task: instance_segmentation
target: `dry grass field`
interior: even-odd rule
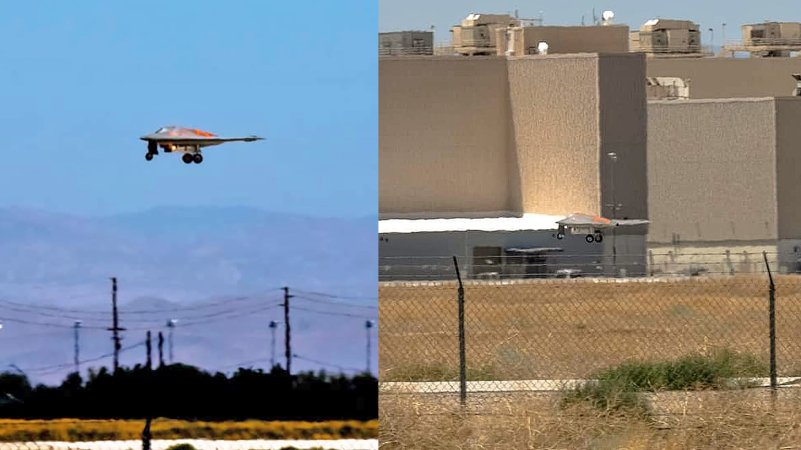
[[[801,388],[780,389],[774,402],[768,390],[760,389],[725,391],[673,392],[645,395],[652,406],[652,411],[649,415],[609,414],[580,404],[565,408],[559,404],[559,394],[517,394],[505,396],[494,395],[486,399],[473,394],[466,410],[460,411],[454,396],[420,395],[413,396],[403,395],[382,396],[380,404],[381,449],[583,449],[672,450],[697,449],[801,449]]]
[[[194,438],[226,440],[249,439],[361,439],[376,438],[378,430],[378,422],[340,421],[317,422],[281,421],[273,422],[252,420],[237,422],[195,422],[167,419],[154,419],[151,429],[153,439],[171,439]],[[0,442],[31,441],[60,441],[133,440],[140,439],[145,421],[131,420],[88,420],[68,419],[46,420],[24,420],[0,419]]]
[[[642,280],[629,282],[585,280],[545,280],[515,283],[469,282],[465,286],[466,332],[468,378],[476,380],[551,379],[584,378],[599,370],[625,362],[673,359],[690,354],[707,354],[724,348],[752,355],[767,365],[769,351],[768,280],[766,275],[711,278],[690,278],[667,281]],[[379,287],[379,352],[381,381],[432,381],[455,380],[458,372],[457,284],[420,284],[384,283]],[[776,278],[777,364],[780,376],[801,374],[801,277],[780,276]]]

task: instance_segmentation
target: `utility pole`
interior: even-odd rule
[[[606,155],[612,160],[611,171],[612,210],[612,219],[617,220],[617,213],[619,206],[616,200],[615,189],[615,167],[619,156],[615,152],[611,152]],[[616,260],[616,230],[614,226],[612,229],[612,263],[614,274],[615,277],[617,273]]]
[[[151,335],[151,331],[148,330],[146,333],[146,350],[147,354],[146,365],[148,371],[152,369],[152,352]]]
[[[269,324],[271,331],[271,364],[270,369],[274,368],[276,364],[275,360],[276,344],[276,329],[278,325],[278,322],[271,320]]]
[[[164,367],[163,348],[164,340],[163,333],[159,330],[158,337],[158,345],[159,363],[159,367]]]
[[[79,330],[82,324],[81,320],[76,320],[73,327],[74,329],[74,364],[76,373],[80,374],[80,362],[79,355],[80,357],[79,340]]]
[[[291,336],[289,312],[289,301],[293,296],[289,294],[289,287],[283,287],[284,293],[284,304],[283,302],[284,309],[285,341],[286,370],[287,374],[291,375]]]
[[[119,353],[121,349],[121,339],[119,335],[119,331],[125,331],[125,328],[120,328],[118,321],[117,298],[117,278],[112,276],[112,295],[113,317],[113,327],[107,329],[113,333],[114,351],[114,358],[113,363],[114,373],[118,372],[119,364]]]
[[[375,323],[371,320],[367,320],[365,323],[367,341],[366,350],[366,373],[369,374],[371,373],[371,329]]]
[[[169,362],[172,364],[174,360],[173,357],[173,334],[175,326],[178,320],[174,319],[167,320],[167,326],[169,330],[168,341]]]

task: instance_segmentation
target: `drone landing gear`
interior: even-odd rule
[[[186,164],[192,164],[190,163],[201,164],[203,161],[203,156],[199,153],[184,153],[182,157],[182,161]]]
[[[603,235],[600,233],[595,233],[594,235],[592,234],[587,234],[585,237],[585,241],[588,243],[594,243],[592,242],[601,243],[603,240]]]
[[[145,156],[146,161],[151,161],[154,157],[154,156],[158,154],[158,148],[156,142],[148,142],[148,150]]]

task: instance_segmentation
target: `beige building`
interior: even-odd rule
[[[509,15],[487,14],[479,14],[471,13],[460,24],[451,28],[452,38],[452,46],[455,52],[459,54],[471,56],[478,55],[493,55],[497,53],[496,30],[520,26],[520,21]]]
[[[779,97],[792,95],[798,84],[792,74],[801,73],[801,58],[671,58],[667,59],[657,58],[649,58],[646,63],[647,77],[672,77],[682,79],[688,86],[689,97],[695,99],[714,98]]]
[[[763,266],[761,251],[767,251],[774,262],[778,259],[783,271],[798,271],[797,260],[801,253],[801,208],[796,204],[801,195],[801,154],[798,150],[801,141],[801,97],[779,98],[719,99],[709,100],[651,101],[648,106],[648,205],[651,222],[648,237],[648,248],[658,256],[651,263],[656,271],[673,272],[696,262],[712,272],[731,272],[761,270]]]
[[[702,55],[701,40],[701,33],[697,23],[685,20],[653,19],[643,24],[639,30],[630,33],[630,47],[632,51],[643,52],[650,56]]]
[[[752,57],[790,57],[791,53],[801,51],[801,23],[795,22],[767,22],[756,24],[749,24],[741,26],[742,40],[739,44],[726,45],[726,50],[733,52],[741,51],[750,53]]]
[[[633,274],[644,273],[645,227],[627,229],[600,243],[586,244],[583,236],[571,235],[562,241],[555,238],[556,218],[533,225],[524,219],[528,216],[563,216],[576,212],[647,219],[645,60],[642,54],[624,53],[508,57],[430,57],[382,58],[379,62],[379,164],[380,254],[384,277],[396,272],[389,266],[404,260],[426,261],[425,266],[439,267],[452,277],[452,268],[434,263],[444,257],[457,255],[470,261],[496,258],[503,267],[498,274],[531,273],[545,257],[541,252],[583,253],[583,271],[611,273],[616,267]],[[471,276],[482,274],[481,264],[469,262]],[[455,220],[433,230],[430,223],[448,218]],[[399,228],[390,225],[399,219],[413,219]],[[531,261],[528,268],[519,267],[520,260]],[[611,212],[613,202],[621,205],[616,213]],[[617,162],[606,156],[616,152]]]
[[[506,58],[415,57],[383,58],[379,61],[380,213],[383,217],[405,217],[486,216],[523,213],[568,214],[579,211],[596,214],[611,213],[603,207],[612,203],[612,185],[616,186],[616,201],[622,204],[618,217],[647,218],[645,166],[646,122],[644,55],[627,53],[533,56]],[[614,182],[612,178],[612,161],[604,155],[618,153]]]
[[[628,35],[629,31],[628,25],[602,25],[600,26],[537,26],[498,28],[496,32],[497,54],[513,56],[532,55],[540,53],[538,46],[543,42],[547,44],[547,54],[599,53],[624,53],[629,51]]]

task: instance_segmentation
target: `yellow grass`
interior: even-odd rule
[[[346,439],[376,438],[378,431],[378,421],[361,422],[353,421],[304,422],[296,421],[259,421],[253,420],[237,422],[197,422],[166,419],[155,419],[150,427],[154,439],[194,438],[235,440],[240,439]],[[48,420],[20,420],[0,419],[0,441],[79,441],[140,439],[144,424],[142,420],[88,420],[70,419]]]
[[[475,379],[557,379],[589,377],[595,371],[629,361],[674,359],[693,353],[706,354],[724,348],[756,356],[760,361],[767,362],[769,349],[768,304],[768,277],[739,277],[625,283],[564,280],[534,281],[514,284],[470,283],[465,288],[468,377]],[[389,283],[379,287],[379,352],[381,381],[455,380],[458,373],[457,285],[402,285]],[[801,278],[790,276],[777,277],[777,360],[780,375],[801,374]]]

